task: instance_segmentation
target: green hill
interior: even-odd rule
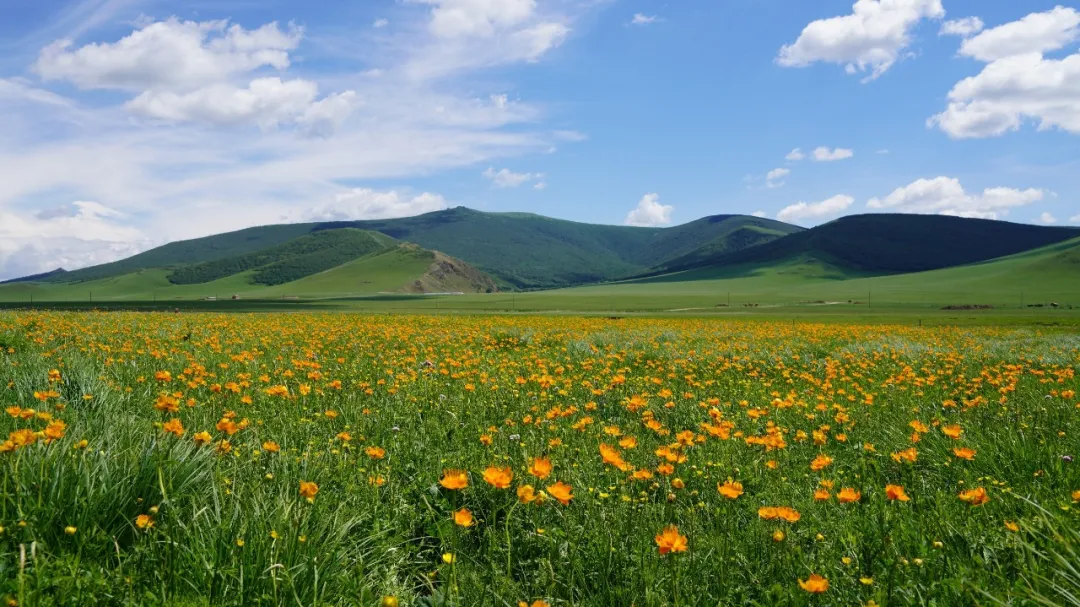
[[[42,281],[59,283],[97,280],[146,269],[186,266],[174,274],[174,280],[183,283],[211,279],[258,264],[267,252],[303,236],[349,228],[372,231],[456,257],[494,277],[500,284],[517,288],[548,288],[618,279],[642,273],[666,261],[700,249],[715,252],[728,252],[766,242],[803,229],[771,220],[735,215],[719,215],[668,228],[647,228],[585,224],[524,213],[486,213],[460,207],[401,219],[265,226],[169,244],[114,263],[44,277]]]
[[[250,270],[256,270],[252,275],[252,283],[270,286],[288,283],[335,267],[372,253],[383,251],[398,244],[394,239],[377,232],[347,228],[315,232],[254,252],[177,268],[168,278],[174,284],[196,284],[205,283]]]
[[[653,274],[694,269],[700,278],[749,276],[763,272],[786,272],[832,278],[848,278],[860,276],[909,273],[965,265],[1006,256],[1066,240],[1080,235],[1079,228],[1048,227],[989,220],[930,215],[870,214],[849,216],[757,246],[728,252],[705,253],[695,252],[661,265]]]
[[[165,301],[207,299],[269,299],[289,297],[328,298],[367,296],[385,293],[490,293],[498,290],[496,283],[486,274],[455,258],[408,243],[402,243],[380,233],[353,229],[336,229],[312,233],[260,251],[200,264],[170,268],[146,268],[118,275],[76,282],[20,281],[0,286],[0,301],[14,302]]]

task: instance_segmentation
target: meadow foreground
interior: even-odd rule
[[[878,327],[695,320],[280,314],[254,315],[0,312],[0,483],[0,595],[12,605],[758,605],[1077,604],[1080,517],[1080,334],[1035,329]]]

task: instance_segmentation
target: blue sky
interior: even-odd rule
[[[845,214],[888,211],[956,214],[1034,223],[1079,224],[1080,14],[1075,4],[1034,0],[689,0],[361,0],[290,1],[46,0],[5,4],[0,22],[0,279],[64,266],[69,269],[120,258],[168,241],[268,223],[399,216],[461,205],[489,211],[528,211],[585,222],[669,226],[712,214],[756,213],[809,227]]]

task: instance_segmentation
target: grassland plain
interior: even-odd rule
[[[0,322],[0,476],[0,595],[20,605],[756,605],[1077,604],[1080,463],[1074,463],[1080,426],[1080,335],[1064,330],[758,323],[699,319],[303,314],[1,312]]]

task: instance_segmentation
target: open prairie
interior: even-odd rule
[[[1057,329],[780,323],[703,319],[301,314],[19,312],[0,312],[0,483],[0,596],[17,605],[760,605],[1062,604],[1076,601],[1080,484],[1077,442],[1080,431],[1080,336]]]

